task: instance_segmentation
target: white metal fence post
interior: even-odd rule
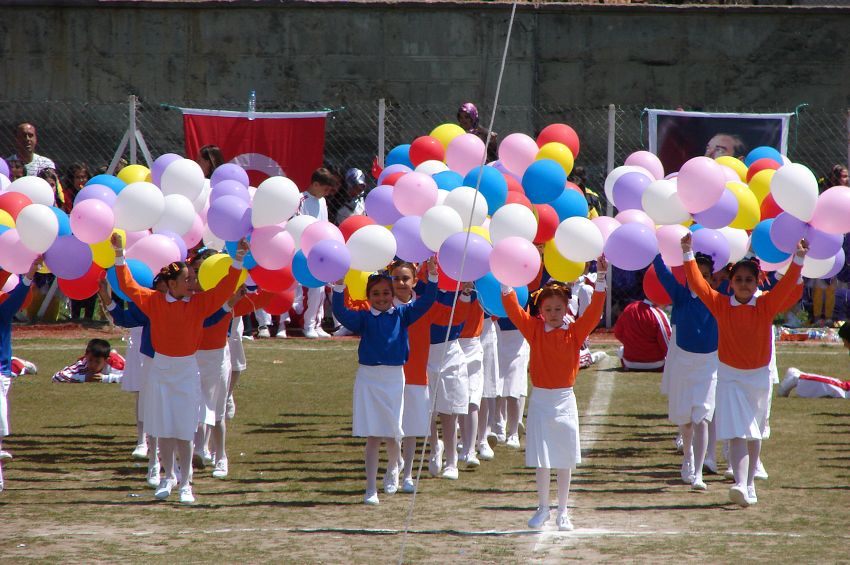
[[[385,143],[385,118],[386,108],[385,99],[381,98],[378,102],[378,152],[377,157],[379,168],[384,169]]]
[[[614,104],[609,104],[608,111],[608,130],[607,159],[606,174],[610,174],[614,167],[615,162],[616,108]],[[606,328],[611,328],[612,322],[612,304],[613,282],[613,266],[607,280],[607,286],[605,316],[605,322]],[[607,201],[606,216],[613,216],[613,203],[609,200]]]

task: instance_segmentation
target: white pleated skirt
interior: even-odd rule
[[[8,395],[11,384],[11,377],[8,375],[0,375],[0,438],[4,437],[10,434],[11,430],[9,422],[8,405]]]
[[[715,421],[717,436],[719,440],[739,438],[752,439],[763,439],[768,413],[768,405],[771,387],[769,366],[765,366],[757,369],[747,370],[735,369],[719,361],[717,375]]]
[[[679,347],[676,343],[676,326],[671,324],[671,336],[668,345],[668,349],[667,356],[665,360],[665,366],[662,375],[660,387],[660,391],[662,395],[667,395],[669,390],[670,364],[674,362],[675,353],[679,351]]]
[[[428,385],[422,385],[404,384],[404,391],[403,412],[402,419],[402,432],[404,437],[424,437],[430,434],[431,408],[430,392]]]
[[[225,417],[225,410],[228,393],[231,365],[229,345],[219,349],[211,350],[200,350],[195,353],[200,374],[201,388],[201,401],[200,412],[205,424],[212,426]]]
[[[528,395],[528,368],[530,357],[530,348],[527,342],[519,330],[504,330],[498,329],[498,353],[499,371],[502,378],[502,389],[499,396],[517,398]]]
[[[353,400],[353,418],[352,435],[356,437],[388,437],[398,439],[403,438],[402,425],[402,418],[404,402],[404,379],[403,366],[373,366],[359,365],[355,380]]]
[[[435,409],[437,414],[467,414],[469,402],[469,381],[466,366],[466,360],[458,340],[453,340],[443,343],[430,345],[427,372],[431,396],[436,396],[436,402]]]
[[[147,434],[160,438],[176,438],[182,440],[191,441],[198,426],[202,419],[200,414],[201,396],[200,376],[195,356],[172,357],[157,353],[150,364],[150,370],[146,381],[144,406],[144,429]]]
[[[711,353],[692,353],[676,347],[675,354],[669,355],[673,350],[669,348],[664,373],[668,378],[668,412],[670,421],[677,425],[684,425],[690,423],[698,423],[704,420],[712,420],[714,414],[717,380],[717,369],[718,363],[716,351]]]
[[[142,388],[143,384],[141,377],[142,369],[142,365],[146,357],[140,351],[143,327],[134,327],[129,329],[128,343],[125,355],[125,367],[121,382],[121,389],[128,392],[140,392]]]
[[[548,389],[533,387],[528,402],[528,411],[526,425],[526,466],[530,467],[554,469],[574,469],[581,460],[578,414],[573,388]]]
[[[497,344],[498,341],[497,336],[496,324],[491,318],[485,318],[481,335],[480,340],[483,352],[482,371],[483,380],[482,393],[482,398],[495,398],[500,395],[503,385],[499,370]]]
[[[144,409],[146,399],[149,393],[147,383],[153,359],[143,354],[140,354],[140,358],[141,362],[138,369],[138,377],[140,384],[140,388],[137,401],[138,403],[138,414],[139,420],[143,422],[145,412]]]
[[[480,407],[481,400],[483,393],[483,385],[484,381],[483,370],[483,365],[484,351],[479,337],[474,337],[470,338],[461,338],[458,340],[466,361],[466,368],[469,385],[469,404]]]
[[[231,323],[228,339],[228,343],[231,365],[231,370],[241,372],[246,370],[247,366],[246,358],[242,340],[242,336],[244,329],[244,325],[242,317],[234,317]]]

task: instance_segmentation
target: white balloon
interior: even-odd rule
[[[453,209],[445,205],[437,205],[426,211],[421,220],[420,227],[420,235],[424,244],[431,250],[435,252],[439,250],[440,246],[452,235],[463,231],[463,222],[459,214]]]
[[[730,247],[730,263],[735,263],[743,259],[749,250],[750,237],[745,230],[733,228],[727,226],[717,230],[722,233],[729,243]]]
[[[559,224],[554,236],[554,242],[557,249],[566,259],[577,262],[584,262],[593,260],[601,255],[604,245],[602,233],[592,221],[584,217],[569,217]]]
[[[691,218],[678,196],[676,184],[673,180],[657,180],[648,185],[642,196],[642,206],[644,211],[656,224],[663,225],[679,224]]]
[[[346,242],[351,258],[351,269],[369,272],[385,268],[394,259],[397,249],[396,240],[390,231],[381,225],[366,225],[355,231]]]
[[[772,177],[770,183],[770,192],[779,206],[784,210],[802,221],[807,222],[812,218],[818,198],[818,184],[815,176],[806,166],[796,163],[792,163],[787,165],[780,167]]]
[[[192,228],[196,214],[193,203],[187,198],[180,194],[171,194],[164,197],[165,205],[164,211],[160,219],[154,226],[154,232],[171,231],[182,236]]]
[[[211,191],[211,187],[209,179],[205,179],[204,187],[199,195],[194,199],[192,203],[194,208],[197,213],[201,213],[208,205],[209,201],[209,196]]]
[[[7,192],[17,192],[25,195],[34,203],[50,206],[54,206],[54,193],[49,183],[44,179],[34,176],[25,176],[17,179],[8,186]]]
[[[291,179],[280,176],[268,178],[260,184],[253,198],[252,211],[252,222],[254,227],[261,227],[278,224],[291,218],[298,210],[301,199],[301,192]]]
[[[212,232],[208,226],[204,226],[203,241],[205,246],[211,249],[217,250],[221,250],[225,248],[225,241],[214,234]]]
[[[31,251],[35,253],[44,253],[53,243],[57,237],[59,228],[57,217],[49,206],[41,204],[29,204],[21,210],[16,220],[16,227],[22,244]]]
[[[463,222],[464,230],[472,226],[479,226],[483,223],[487,216],[488,206],[485,198],[473,188],[465,186],[460,186],[449,192],[444,203],[446,205],[457,211]]]
[[[442,189],[438,189],[437,194],[437,200],[435,205],[444,205],[447,198],[450,193],[450,191]]]
[[[10,186],[11,182],[9,178],[2,174],[0,174],[0,191],[6,191],[9,186]]]
[[[428,160],[421,163],[415,168],[415,172],[419,172],[425,174],[431,175],[432,176],[440,172],[444,171],[449,170],[447,165],[444,162],[435,160]]]
[[[835,260],[835,256],[824,259],[815,259],[807,256],[805,257],[801,274],[803,277],[815,279],[820,278],[829,273],[833,268]],[[790,267],[791,263],[791,262],[778,269],[778,271],[784,275]]]
[[[113,209],[115,216],[115,226],[128,231],[140,231],[149,229],[159,221],[163,214],[165,207],[165,201],[163,193],[153,183],[143,182],[135,182],[125,186],[118,195]]]
[[[538,227],[537,220],[533,212],[523,205],[515,203],[504,204],[492,216],[489,228],[492,242],[494,245],[505,238],[514,236],[521,237],[533,242],[536,235]]]
[[[307,215],[299,215],[288,221],[285,228],[288,233],[292,236],[296,246],[296,250],[300,248],[300,239],[303,232],[309,225],[318,221],[315,217]]]
[[[604,191],[607,199],[610,203],[614,201],[613,194],[613,187],[617,180],[624,174],[630,172],[639,172],[647,176],[650,180],[654,180],[654,176],[646,169],[639,166],[625,165],[623,166],[617,167],[611,171],[606,178],[604,185]]]
[[[189,159],[180,159],[170,163],[162,174],[160,181],[161,190],[164,195],[179,194],[193,202],[200,195],[204,188],[206,180],[200,165],[193,160]]]

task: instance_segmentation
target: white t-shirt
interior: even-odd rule
[[[324,197],[318,198],[304,191],[299,209],[299,214],[304,215],[308,215],[324,221],[328,221],[328,211],[326,202]]]
[[[40,170],[48,168],[56,169],[55,163],[51,159],[37,154],[33,154],[32,162],[24,164],[27,176],[36,176]],[[5,160],[23,160],[14,154],[9,157]]]

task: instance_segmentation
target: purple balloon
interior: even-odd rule
[[[151,180],[156,186],[160,186],[161,178],[166,168],[175,161],[184,159],[179,155],[172,153],[167,153],[158,157],[154,162],[151,168]]]
[[[642,195],[653,180],[641,173],[635,172],[630,172],[622,175],[618,178],[613,187],[612,192],[615,206],[621,211],[623,210],[634,209],[642,210]]]
[[[806,232],[805,237],[809,245],[809,250],[807,256],[817,259],[825,259],[835,256],[839,249],[841,249],[844,241],[844,234],[828,234],[822,231],[809,226]]]
[[[411,167],[401,164],[396,164],[385,167],[379,176],[377,180],[377,184],[379,185],[383,184],[383,180],[388,176],[395,173],[400,172],[406,173],[412,171]]]
[[[245,201],[236,196],[228,195],[221,197],[211,204],[207,216],[208,225],[213,234],[226,241],[237,241],[248,235],[251,229],[251,209]]]
[[[247,187],[236,181],[232,180],[224,180],[212,186],[209,198],[211,204],[223,196],[234,196],[239,198],[247,203],[251,203],[251,199],[249,191]]]
[[[74,199],[74,206],[85,200],[92,199],[97,199],[107,204],[108,206],[113,207],[117,198],[117,196],[114,191],[105,185],[95,184],[91,184],[83,187],[77,194]]]
[[[846,261],[846,255],[843,248],[836,253],[835,258],[835,262],[830,272],[824,275],[823,279],[830,279],[834,277],[844,268]]]
[[[90,247],[72,235],[65,235],[57,238],[51,246],[44,254],[44,260],[46,265],[57,277],[65,279],[78,279],[87,273],[91,266],[93,258],[92,251]]]
[[[210,179],[211,186],[215,187],[217,185],[221,182],[227,180],[235,181],[245,187],[249,186],[250,182],[247,172],[240,166],[232,163],[226,163],[216,168],[213,172]]]
[[[799,240],[805,236],[807,229],[807,224],[787,212],[783,212],[776,216],[773,223],[770,228],[770,239],[776,248],[785,253],[791,253],[795,251]],[[830,256],[835,254],[834,251]]]
[[[474,233],[460,232],[453,235],[446,239],[439,249],[438,256],[439,263],[444,272],[455,281],[470,282],[477,280],[490,272],[489,258],[493,248],[486,239]],[[465,259],[464,256],[464,248],[466,248]],[[469,239],[467,244],[467,235]]]
[[[393,202],[393,187],[388,185],[381,185],[370,191],[365,200],[366,215],[374,219],[376,223],[383,225],[390,225],[395,223],[402,215],[396,208]]]
[[[316,279],[325,282],[332,282],[344,278],[350,267],[351,261],[350,253],[345,244],[334,240],[324,240],[314,244],[307,257],[307,265],[310,272]]]
[[[393,225],[391,231],[396,240],[397,246],[396,255],[403,260],[413,262],[420,262],[429,258],[433,253],[423,242],[421,238],[420,231],[421,217],[417,216],[404,216],[399,219]]]
[[[726,238],[720,231],[705,227],[692,233],[694,252],[702,253],[710,256],[714,262],[715,272],[719,271],[724,268],[729,261],[731,253],[730,245]]]
[[[10,171],[9,167],[7,163],[4,159],[0,158],[0,174],[1,174],[7,177],[7,178],[10,177]]]
[[[718,201],[709,208],[701,212],[693,214],[694,220],[707,228],[718,229],[726,226],[735,219],[738,212],[739,204],[734,194],[725,188]]]
[[[188,255],[188,251],[185,240],[178,234],[172,231],[167,230],[159,231],[155,230],[155,233],[165,236],[172,240],[177,246],[180,252],[180,260],[185,261]]]
[[[636,271],[647,267],[659,252],[658,242],[653,229],[641,223],[627,223],[616,228],[609,236],[604,246],[604,253],[611,264],[623,270],[630,271]]]

